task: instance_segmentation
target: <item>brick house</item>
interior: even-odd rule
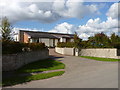
[[[55,47],[56,46],[58,42],[73,42],[74,41],[73,36],[74,38],[74,34],[69,34],[55,33],[44,32],[36,31],[30,31],[20,30],[19,33],[19,41],[21,42],[28,43],[37,42],[37,43],[41,42],[45,43],[46,46],[51,47]]]

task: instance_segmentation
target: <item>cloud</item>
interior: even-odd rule
[[[49,31],[52,32],[50,31],[54,32],[67,33],[72,33],[77,32],[80,38],[85,39],[83,40],[87,40],[88,37],[92,36],[96,33],[104,32],[105,33],[109,36],[112,34],[110,33],[114,33],[113,32],[119,35],[120,35],[119,29],[120,29],[119,25],[117,24],[120,24],[120,20],[118,20],[117,15],[118,13],[117,8],[118,4],[117,3],[113,3],[115,4],[112,4],[108,11],[106,15],[107,15],[107,20],[105,21],[101,21],[101,19],[99,18],[94,19],[90,19],[85,23],[87,24],[83,25],[75,26],[66,22],[60,24],[54,27],[56,28],[53,29]]]
[[[86,25],[79,26],[79,29],[77,31],[78,33],[82,33],[87,34],[86,37],[87,39],[88,36],[92,36],[96,33],[104,32],[105,33],[106,33],[109,37],[111,33],[116,32],[114,33],[118,34],[118,20],[117,19],[113,19],[109,17],[108,17],[106,21],[101,21],[100,18],[92,19],[88,20],[88,23],[87,21]]]
[[[56,32],[63,33],[67,33],[71,34],[75,32],[73,31],[77,28],[75,26],[66,22],[59,24],[54,27],[55,28],[49,31],[50,32],[55,32],[58,33]]]
[[[79,0],[77,1],[79,2],[73,2],[70,0],[61,0],[59,3],[59,0],[53,0],[53,2],[39,2],[35,3],[31,2],[19,2],[19,0],[18,1],[12,0],[15,2],[9,2],[6,0],[5,1],[7,2],[1,1],[0,6],[1,11],[2,9],[2,14],[0,14],[1,18],[3,16],[4,18],[4,16],[8,17],[11,23],[14,23],[18,21],[27,20],[37,20],[43,23],[49,23],[54,22],[60,19],[67,18],[80,18],[80,19],[87,15],[91,15],[96,13],[100,13],[99,12],[97,5],[92,5],[94,4],[88,5],[84,5],[84,3]]]
[[[100,18],[93,19],[89,19],[85,25],[81,25],[77,26],[70,24],[66,22],[60,24],[56,26],[51,30],[48,32],[56,32],[63,33],[67,33],[72,34],[70,33],[74,34],[72,33],[77,32],[80,38],[85,39],[83,40],[87,40],[88,37],[92,36],[96,33],[104,32],[105,33],[106,33],[109,37],[111,33],[116,32],[114,33],[118,34],[118,21],[117,19],[113,19],[110,17],[108,17],[106,21],[101,21]]]
[[[28,28],[21,28],[15,27],[12,29],[12,33],[13,32],[16,34],[20,33],[19,32],[19,30],[32,31],[45,31],[41,29],[32,28],[34,29]]]
[[[120,10],[120,6],[119,8],[120,4],[120,3],[115,3],[112,5],[111,6],[106,15],[109,17],[113,17],[111,18],[115,19],[117,18],[120,17],[120,12],[117,10]]]
[[[49,23],[54,22],[60,19],[67,18],[78,18],[80,19],[88,15],[98,14],[100,13],[99,10],[98,6],[94,4],[86,5],[82,2],[75,2],[71,2],[71,0],[60,0],[60,3],[59,0],[53,0],[53,2],[49,2],[45,3],[43,2],[35,3],[31,2],[31,3],[26,2],[28,3],[17,2],[17,0],[16,1],[11,3],[12,2],[0,3],[0,8],[2,11],[2,15],[0,12],[0,16],[7,16],[12,23],[14,23],[18,21],[27,20],[37,20],[43,23]],[[115,3],[112,5],[111,6],[106,15],[107,15],[107,20],[102,22],[100,18],[93,19],[89,19],[86,23],[87,24],[76,26],[72,24],[70,24],[66,22],[56,25],[53,29],[48,32],[52,32],[65,33],[71,33],[69,34],[76,32],[78,33],[79,37],[85,40],[90,36],[92,36],[96,33],[103,32],[107,34],[109,36],[112,32],[116,32],[114,33],[118,34],[118,19],[117,21],[118,14],[120,15],[117,10],[119,4]]]
[[[72,2],[72,0],[67,0],[69,1],[61,0],[63,1],[60,0],[62,2],[58,2],[59,0],[55,0],[53,4],[53,11],[58,14],[62,17],[66,17],[69,18],[67,17],[72,18],[70,17],[80,18],[80,19],[89,14],[89,15],[97,13],[99,13],[97,5],[92,5],[94,4],[90,5],[85,5],[81,2],[80,1],[82,0],[77,0],[76,2]]]

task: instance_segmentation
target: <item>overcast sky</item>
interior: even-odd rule
[[[105,34],[109,35],[114,32],[117,34],[118,34],[118,15],[120,15],[120,12],[118,12],[118,3],[114,2],[81,2],[78,0],[75,1],[77,2],[73,2],[73,0],[52,0],[52,2],[17,2],[20,0],[18,0],[11,2],[6,0],[4,1],[5,2],[1,1],[0,6],[0,10],[2,10],[2,13],[0,13],[0,17],[4,17],[4,16],[8,17],[8,18],[12,25],[15,29],[16,30],[22,29],[35,30],[51,32],[65,33],[69,33],[71,34],[75,32],[77,32],[80,38],[85,39],[86,39],[90,36],[94,35],[95,33],[102,32],[107,33]]]

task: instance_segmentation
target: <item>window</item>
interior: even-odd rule
[[[70,42],[70,39],[68,38],[66,38],[66,42]]]

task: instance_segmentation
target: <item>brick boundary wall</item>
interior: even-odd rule
[[[22,66],[35,61],[42,60],[49,58],[49,50],[47,49],[44,50],[34,51],[22,53],[14,54],[2,55],[2,71],[10,71],[15,70],[21,67],[22,67]]]

